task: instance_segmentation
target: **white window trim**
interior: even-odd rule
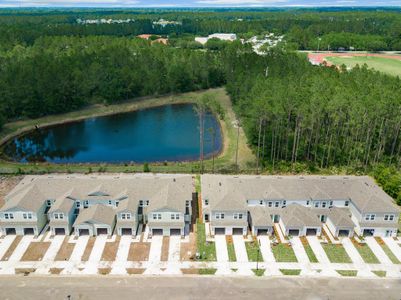
[[[233,215],[233,219],[236,220],[242,220],[243,218],[243,213],[234,213]]]

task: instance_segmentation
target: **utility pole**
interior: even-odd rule
[[[238,157],[239,140],[240,127],[240,123],[238,119],[236,122],[237,130],[237,135],[236,148],[235,163],[237,170],[237,172],[239,172]]]

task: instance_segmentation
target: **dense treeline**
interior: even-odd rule
[[[110,37],[46,37],[37,39],[32,47],[17,46],[10,50],[0,54],[0,114],[9,119],[23,117],[37,117],[48,114],[59,113],[76,109],[90,103],[113,103],[134,97],[189,91],[219,86],[224,83],[224,76],[221,65],[220,53],[194,51],[173,48],[157,44],[152,45],[145,40]]]
[[[335,68],[323,68],[310,65],[305,58],[295,54],[273,52],[264,57],[255,55],[249,51],[238,58],[228,60],[227,87],[242,121],[250,142],[254,145],[261,162],[273,166],[279,162],[305,162],[318,167],[343,166],[364,167],[381,162],[391,163],[401,166],[401,82],[399,78],[391,77],[369,70],[364,67],[348,71],[344,69],[340,71]],[[237,44],[231,47],[232,56],[238,55],[238,51],[244,52],[244,48]]]
[[[199,35],[205,35],[217,32],[234,32],[243,37],[248,37],[268,31],[286,35],[288,41],[295,49],[329,49],[336,50],[340,48],[375,51],[382,50],[401,50],[401,12],[396,9],[367,9],[341,9],[337,10],[323,9],[310,10],[306,9],[260,10],[241,9],[235,10],[150,10],[80,10],[76,9],[63,11],[57,10],[0,10],[0,50],[19,44],[32,45],[37,38],[45,36],[72,35],[76,36],[103,35],[130,36],[144,33],[180,36],[184,34]],[[90,19],[134,19],[134,22],[122,24],[95,24],[87,25],[77,24],[77,18],[85,20]],[[181,22],[182,25],[174,25],[160,26],[151,23],[161,18]]]

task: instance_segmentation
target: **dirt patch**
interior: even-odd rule
[[[67,235],[64,240],[62,245],[61,245],[60,249],[57,254],[55,258],[56,261],[65,261],[69,260],[75,246],[76,245],[72,243],[68,243],[69,238]]]
[[[189,235],[189,242],[186,243],[182,242],[181,243],[180,255],[180,259],[181,261],[185,261],[194,260],[195,259],[196,249],[197,249],[196,244],[196,234],[193,232],[192,231]]]
[[[169,240],[170,240],[168,236],[164,236],[163,239],[162,246],[161,261],[166,261],[168,260],[169,250]]]
[[[49,274],[58,275],[62,272],[63,268],[50,268],[49,272],[51,273]]]
[[[11,191],[23,178],[23,176],[0,176],[0,206],[3,206],[5,202],[5,200],[4,199],[7,194],[11,192]]]
[[[15,274],[18,275],[22,274],[26,276],[30,274],[31,273],[35,272],[37,270],[34,268],[15,268]]]
[[[82,257],[82,261],[88,261],[93,248],[94,244],[96,240],[96,237],[90,237],[86,246],[86,248]]]
[[[101,260],[104,261],[113,261],[115,260],[119,245],[120,241],[120,236],[117,236],[115,241],[113,242],[106,242],[102,255]]]
[[[129,275],[142,274],[144,273],[145,269],[141,268],[126,268],[126,270]]]
[[[195,275],[199,274],[199,269],[191,268],[189,269],[181,269],[181,272],[185,275]]]
[[[22,236],[16,236],[16,237],[13,242],[8,249],[4,255],[1,260],[3,261],[7,261],[12,254],[22,238]]]
[[[111,268],[98,268],[98,273],[101,275],[107,275],[111,272]]]
[[[32,242],[24,254],[21,259],[21,261],[38,261],[42,260],[51,243],[49,242]]]
[[[128,256],[128,261],[147,261],[149,256],[150,247],[150,243],[140,242],[134,242],[136,243],[131,243],[131,244]]]

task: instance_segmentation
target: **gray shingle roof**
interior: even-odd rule
[[[249,209],[252,221],[252,225],[255,226],[273,226],[273,222],[271,216],[272,212],[270,209],[262,207],[253,207]]]
[[[281,219],[286,227],[301,227],[305,226],[310,227],[317,227],[321,226],[321,222],[317,217],[312,211],[311,209],[298,204],[292,204],[282,209],[284,210],[281,215]]]
[[[331,207],[327,217],[336,227],[355,227],[355,225],[351,219],[351,213],[348,208],[345,208]]]
[[[112,226],[114,222],[115,216],[115,211],[112,207],[100,204],[96,204],[96,205],[91,206],[88,208],[81,211],[78,216],[74,223],[74,226],[80,225],[87,222],[91,222],[99,224],[106,224]]]
[[[243,208],[243,203],[247,200],[278,200],[282,199],[291,200],[351,200],[362,213],[367,212],[399,212],[400,210],[393,201],[370,177],[364,176],[305,176],[301,177],[295,176],[258,176],[244,175],[238,176],[216,175],[202,175],[202,199],[209,199],[209,205],[212,210],[219,208],[223,200],[227,200],[229,195],[232,200],[228,203],[224,203],[224,207],[231,207],[231,209],[236,210]]]

